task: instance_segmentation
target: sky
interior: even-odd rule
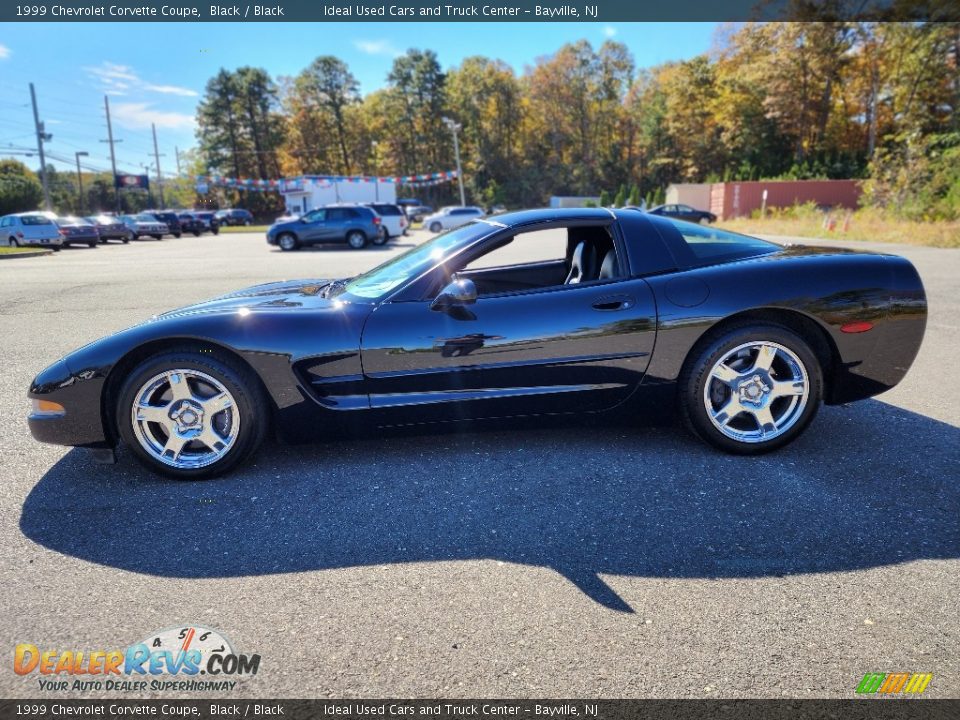
[[[343,58],[359,81],[364,95],[384,86],[393,58],[412,47],[435,50],[445,71],[473,54],[507,61],[519,74],[539,57],[552,54],[565,43],[585,39],[596,47],[609,38],[625,43],[640,68],[691,57],[710,50],[717,25],[711,23],[378,23],[184,23],[27,23],[0,27],[0,156],[15,157],[36,168],[38,158],[12,154],[37,149],[28,83],[35,83],[40,118],[54,138],[44,146],[56,168],[75,170],[75,152],[89,152],[80,162],[86,170],[110,170],[104,107],[104,95],[109,95],[116,148],[119,172],[141,172],[154,162],[151,123],[156,124],[161,170],[165,176],[176,173],[175,149],[183,151],[195,146],[195,110],[207,81],[222,67],[233,69],[246,65],[263,67],[274,77],[297,74],[319,55],[330,54]],[[433,168],[410,168],[409,173],[430,172]]]

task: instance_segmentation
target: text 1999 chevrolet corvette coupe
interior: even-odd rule
[[[904,377],[920,347],[926,324],[926,297],[918,274],[907,260],[894,256],[799,246],[790,247],[632,210],[570,209],[523,211],[480,220],[438,236],[356,278],[269,283],[169,312],[71,353],[39,374],[31,386],[30,431],[41,441],[99,449],[109,459],[120,439],[150,468],[178,478],[203,478],[227,471],[251,456],[269,431],[287,442],[329,436],[333,429],[580,412],[658,413],[675,406],[690,431],[722,450],[746,454],[764,453],[792,441],[809,425],[822,402],[836,404],[869,397],[893,387]]]

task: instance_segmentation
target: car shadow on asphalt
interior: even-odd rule
[[[311,571],[378,564],[488,559],[553,568],[598,603],[618,612],[633,610],[603,579],[603,575],[672,578],[765,578],[807,573],[852,571],[916,560],[960,558],[960,487],[956,473],[960,443],[959,428],[873,400],[824,410],[803,438],[776,454],[752,458],[718,454],[675,429],[601,425],[413,435],[409,433],[296,447],[266,446],[251,465],[227,477],[202,483],[164,480],[141,469],[126,452],[117,466],[96,465],[81,451],[70,451],[41,478],[24,503],[19,527],[28,538],[54,551],[111,567],[163,577],[214,578]]]

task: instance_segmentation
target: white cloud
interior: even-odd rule
[[[358,40],[353,43],[356,48],[365,54],[374,55],[386,55],[392,57],[398,57],[404,53],[396,48],[387,40],[378,40],[374,41],[366,40]]]
[[[178,129],[191,129],[195,123],[194,116],[182,113],[165,111],[153,109],[149,103],[144,102],[130,103],[119,103],[111,106],[111,116],[119,126],[131,129],[149,129],[153,123],[159,128]]]
[[[143,89],[154,92],[164,94],[169,94],[186,97],[197,97],[199,93],[191,89],[170,85],[158,85],[146,84]]]
[[[199,94],[191,89],[173,85],[163,85],[144,82],[132,67],[104,61],[98,66],[84,68],[90,77],[99,82],[102,90],[109,95],[124,95],[135,87],[145,91],[185,97],[195,97]]]
[[[0,60],[9,58],[12,52],[7,46],[0,44]]]
[[[610,25],[606,25],[603,30],[604,34],[608,39],[614,37],[617,33],[617,28]]]

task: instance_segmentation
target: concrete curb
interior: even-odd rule
[[[35,257],[52,254],[54,251],[50,249],[42,249],[33,250],[24,252],[10,253],[0,253],[0,261],[14,259]]]

